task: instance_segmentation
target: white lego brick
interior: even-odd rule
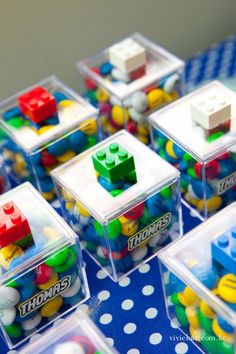
[[[227,120],[231,118],[231,103],[228,98],[223,95],[221,91],[219,93],[217,90],[210,93],[200,97],[196,100],[190,104],[191,114],[192,119],[201,126],[206,129],[212,129],[218,126],[223,123]]]
[[[145,48],[141,46],[141,45],[131,38],[127,38],[121,42],[116,44],[109,48],[109,59],[112,64],[118,69],[124,73],[129,73],[137,69],[145,64],[146,60],[146,52]]]

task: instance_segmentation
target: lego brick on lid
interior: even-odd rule
[[[182,148],[198,160],[202,162],[210,160],[224,152],[229,148],[236,144],[236,94],[218,81],[214,81],[187,95],[157,112],[151,114],[150,119],[151,125],[165,133],[171,139]],[[218,133],[217,139],[207,140],[211,136],[217,136],[213,133]],[[216,130],[217,126],[220,129]]]
[[[4,283],[14,275],[21,272],[28,267],[31,262],[38,261],[39,257],[43,258],[51,251],[55,251],[64,245],[74,242],[75,236],[73,232],[64,222],[48,203],[43,199],[30,183],[26,183],[0,196],[0,219],[1,223],[0,238],[0,284]],[[23,253],[22,249],[26,250]],[[25,248],[27,244],[29,247]]]
[[[117,217],[125,212],[124,208],[128,210],[144,200],[153,193],[156,193],[176,180],[179,176],[179,172],[173,167],[162,159],[150,149],[140,142],[127,132],[123,130],[93,147],[88,151],[79,155],[67,163],[53,171],[52,175],[60,185],[70,192],[72,196],[83,204],[96,219],[103,223],[113,219]],[[127,153],[127,160],[121,162],[121,171],[123,167],[122,163],[130,162],[125,173],[132,173],[136,183],[115,198],[100,185],[97,178],[97,173],[103,173],[103,169],[97,169],[96,162],[94,167],[93,159],[97,156],[97,152],[103,153],[111,148],[111,146],[118,146],[122,152],[122,157],[125,150]],[[107,174],[110,167],[107,168],[106,161],[103,165]],[[116,169],[119,164],[116,160],[112,169]],[[133,164],[132,155],[135,163],[135,170]],[[115,178],[120,176],[119,171]]]
[[[100,84],[111,94],[115,95],[118,99],[122,100],[144,87],[152,84],[166,76],[170,75],[176,70],[183,68],[184,64],[182,61],[161,47],[155,44],[140,34],[136,33],[117,43],[94,56],[86,60],[77,63],[76,65],[79,71],[85,75],[93,79]],[[117,76],[117,80],[109,80],[109,78],[104,79],[98,74],[94,68],[109,60],[113,64],[116,71],[115,76]]]
[[[89,104],[80,96],[74,91],[68,87],[54,76],[48,78],[7,99],[0,102],[0,108],[1,124],[3,128],[11,137],[24,151],[29,152],[41,147],[45,144],[51,142],[57,138],[77,127],[91,117],[96,117],[97,110]]]

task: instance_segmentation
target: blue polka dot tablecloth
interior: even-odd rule
[[[114,283],[97,265],[88,255],[84,255],[91,294],[91,298],[81,306],[91,317],[107,338],[108,342],[115,346],[121,354],[128,354],[175,353],[179,354],[190,353],[200,353],[197,349],[176,327],[175,323],[171,323],[166,315],[157,258],[144,265],[127,277],[123,278],[119,283]],[[209,49],[189,60],[186,66],[186,76],[187,92],[192,90],[206,81],[214,79],[221,79],[227,84],[236,89],[236,81],[232,79],[236,72],[236,36],[232,36],[221,43],[216,44]],[[200,220],[190,215],[188,209],[183,207],[184,229],[185,233],[198,224]],[[0,354],[17,354],[15,350],[9,351],[0,339]],[[30,339],[34,340],[41,334],[37,334]],[[53,324],[55,325],[62,320],[60,319]]]

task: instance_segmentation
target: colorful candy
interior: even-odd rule
[[[235,237],[236,228],[234,222],[236,216],[235,211],[236,203],[233,203],[195,229],[171,246],[165,251],[161,252],[159,256],[162,263],[163,277],[163,284],[166,290],[166,294],[170,299],[168,307],[169,317],[172,319],[177,319],[182,331],[191,336],[201,351],[212,354],[233,354],[235,351],[235,320],[234,322],[236,307],[236,258],[234,255],[234,250],[236,246]]]
[[[42,82],[39,86],[34,88],[20,96],[16,95],[11,100],[11,105],[2,103],[1,118],[1,128],[5,131],[6,135],[2,145],[2,152],[11,175],[15,182],[30,181],[39,189],[46,200],[51,201],[55,198],[55,192],[50,175],[51,170],[61,164],[70,160],[77,154],[96,144],[98,139],[96,117],[96,110],[87,103],[78,95],[68,88],[55,77],[51,77]],[[0,180],[0,194],[1,192],[1,178]]]
[[[0,224],[4,225],[3,209],[8,217],[21,216],[21,221],[18,220],[17,228],[7,221],[7,228],[0,231],[0,241],[4,239],[6,231],[10,235],[14,230],[14,239],[9,239],[9,244],[2,246],[0,250],[0,268],[1,272],[0,281],[0,319],[7,342],[10,348],[17,345],[27,337],[78,304],[86,298],[87,292],[79,251],[74,232],[64,224],[49,205],[47,205],[40,195],[31,185],[27,183],[1,196]]]
[[[106,137],[124,128],[139,139],[146,144],[150,143],[149,129],[147,119],[148,112],[158,109],[181,96],[182,96],[182,75],[184,63],[171,55],[165,50],[152,43],[141,35],[136,34],[112,46],[107,50],[102,53],[96,62],[92,58],[77,64],[78,69],[84,78],[85,90],[85,95],[89,102],[99,109],[103,137]]]
[[[54,181],[64,188],[58,188],[60,201],[67,221],[79,235],[85,247],[90,253],[108,272],[116,280],[123,274],[131,270],[154,255],[157,251],[178,235],[179,229],[175,234],[173,230],[174,226],[179,227],[178,182],[178,172],[148,148],[123,130],[110,140],[105,141],[92,149],[85,159],[78,157],[73,164],[62,170],[58,168],[53,173]],[[64,172],[69,178],[64,179]],[[76,190],[76,197],[72,192]]]
[[[230,90],[218,82],[214,82],[190,94],[170,105],[165,109],[151,115],[150,120],[152,126],[153,146],[157,153],[167,161],[181,171],[181,182],[182,196],[189,206],[194,209],[205,218],[211,215],[235,200],[236,172],[236,155],[234,149],[236,143],[236,139],[233,133],[233,125],[231,122],[235,103],[235,94]]]

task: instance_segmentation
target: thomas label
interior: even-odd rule
[[[34,311],[49,301],[56,297],[61,293],[65,291],[70,287],[71,283],[71,276],[67,276],[62,279],[58,281],[49,288],[46,289],[38,293],[34,296],[19,305],[20,317],[24,317],[33,311]]]
[[[144,228],[128,239],[128,250],[132,250],[140,245],[140,244],[154,236],[164,229],[169,225],[171,218],[171,213],[167,213],[161,217],[151,224]]]
[[[221,194],[222,194],[232,187],[236,185],[236,171],[234,172],[228,176],[221,180],[215,185],[216,193],[220,195]]]

